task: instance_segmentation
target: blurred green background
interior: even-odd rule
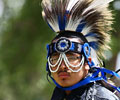
[[[50,100],[51,95],[55,84],[51,84],[47,81],[46,76],[46,44],[50,42],[50,41],[55,35],[52,31],[47,25],[42,18],[41,13],[42,10],[40,5],[41,1],[42,0],[0,0],[0,100]],[[106,51],[105,53],[107,57],[107,60],[105,60],[107,68],[114,70],[116,69],[116,63],[118,55],[120,51],[120,0],[115,0],[111,5],[111,9],[114,9],[113,13],[115,14],[115,18],[113,26],[114,30],[110,33],[112,33],[111,51]]]

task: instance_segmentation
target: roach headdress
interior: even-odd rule
[[[109,45],[110,37],[109,33],[112,28],[111,27],[113,17],[112,19],[112,17],[111,10],[108,9],[108,5],[112,0],[43,0],[42,3],[43,10],[42,14],[45,20],[51,29],[57,33],[59,33],[62,31],[70,31],[82,33],[85,38],[87,39],[88,43],[97,53],[99,55],[103,54],[103,50],[105,50],[109,48]]]
[[[112,85],[107,82],[108,77],[107,79],[106,73],[107,73],[120,78],[120,76],[116,73],[112,71],[106,69],[102,67],[102,68],[97,66],[99,61],[93,59],[98,57],[97,56],[97,55],[101,55],[105,49],[108,49],[109,47],[110,36],[109,33],[112,28],[111,29],[112,19],[113,21],[111,10],[108,9],[108,4],[114,0],[42,0],[42,5],[43,9],[42,14],[45,20],[49,26],[52,30],[60,35],[64,32],[64,34],[69,34],[70,31],[72,35],[73,34],[76,33],[76,34],[80,34],[80,38],[84,38],[84,44],[80,45],[80,43],[76,43],[72,41],[71,41],[67,38],[62,37],[57,40],[57,42],[49,44],[48,47],[48,58],[47,67],[46,67],[48,72],[57,72],[62,61],[64,60],[65,64],[68,68],[69,69],[74,72],[78,72],[80,70],[84,63],[84,56],[86,57],[89,65],[90,67],[95,69],[90,75],[86,76],[86,78],[77,83],[72,86],[68,87],[63,87],[61,86],[50,76],[53,81],[56,85],[58,87],[64,90],[72,90],[79,87],[87,84],[93,82],[102,80],[108,84],[116,90],[120,92],[120,88]],[[72,65],[69,61],[67,56],[66,55],[66,51],[67,53],[69,49],[69,51],[74,51],[80,53],[83,51],[83,55],[81,61],[78,65]],[[55,51],[60,53],[59,58],[58,57],[56,61],[52,63],[49,58],[51,53]],[[78,70],[74,70],[75,67],[80,67]],[[90,49],[87,50],[91,52],[86,52],[86,47]],[[91,56],[92,60],[92,61],[89,60],[89,56]],[[55,70],[52,70],[53,66]]]

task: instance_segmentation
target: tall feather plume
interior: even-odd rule
[[[61,31],[73,31],[82,33],[85,36],[88,41],[90,46],[96,51],[98,55],[101,55],[105,49],[109,49],[110,36],[109,33],[112,29],[111,27],[112,21],[113,20],[111,10],[108,9],[108,4],[114,0],[43,0],[42,3],[42,5],[43,9],[42,14],[45,20],[51,29],[57,33],[58,33]]]

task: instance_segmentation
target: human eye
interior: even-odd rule
[[[71,56],[67,57],[70,62],[80,60],[81,57],[79,56]]]
[[[50,60],[51,64],[55,64],[57,62],[58,58],[50,58]]]
[[[73,61],[79,59],[77,57],[73,56],[69,56],[68,59],[69,61]]]
[[[59,55],[58,54],[55,54],[51,55],[50,59],[50,63],[53,64],[54,64],[58,61],[59,57]]]
[[[57,57],[55,58],[51,58],[51,61],[55,61],[59,59]]]

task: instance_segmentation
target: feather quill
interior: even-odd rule
[[[91,47],[96,51],[98,55],[101,55],[103,52],[103,50],[109,49],[110,36],[109,33],[112,29],[111,26],[113,19],[111,11],[108,8],[109,3],[113,1],[114,0],[43,0],[42,2],[42,6],[43,10],[42,14],[45,20],[52,30],[58,33],[61,31],[70,31],[79,32],[83,34],[86,38]]]

